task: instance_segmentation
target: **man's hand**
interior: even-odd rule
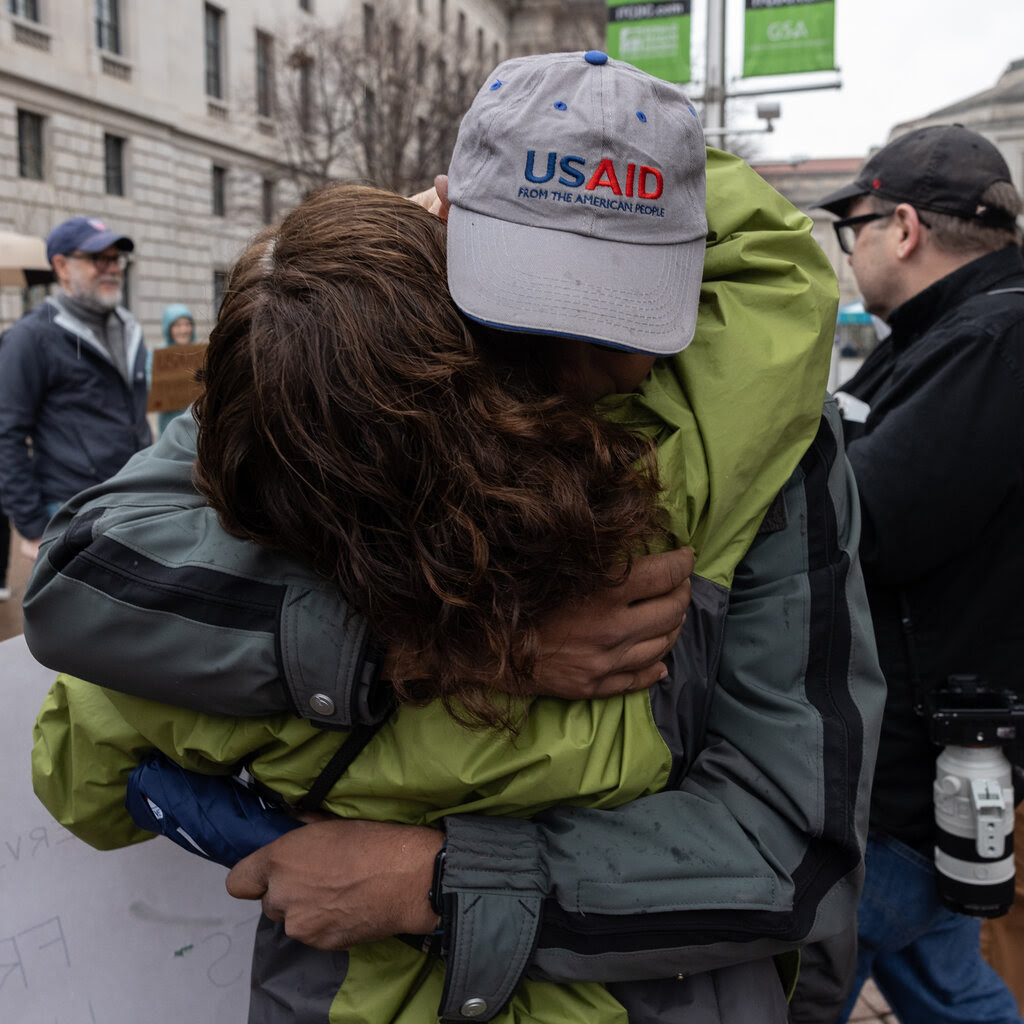
[[[550,617],[541,629],[542,654],[535,675],[537,694],[574,699],[601,697],[647,688],[664,678],[667,669],[661,660],[679,637],[690,601],[690,576],[694,563],[692,550],[686,548],[636,559],[624,585],[603,589],[585,600]]]
[[[237,899],[262,899],[264,913],[274,921],[284,922],[286,934],[308,945],[323,949],[346,949],[355,944],[398,934],[430,934],[438,923],[428,901],[435,857],[443,842],[443,832],[430,828],[355,820],[334,819],[315,822],[288,833],[237,863],[226,878],[227,892]]]
[[[22,555],[34,561],[37,559],[42,538],[30,539],[21,538],[19,548]]]

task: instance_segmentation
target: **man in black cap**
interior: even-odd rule
[[[888,694],[872,798],[866,884],[859,911],[857,973],[842,1019],[846,1019],[869,973],[902,1021],[1020,1023],[1015,1000],[978,953],[979,918],[953,912],[943,903],[936,883],[933,784],[938,747],[929,737],[925,698],[956,675],[975,675],[995,689],[1018,689],[1024,657],[1024,422],[1024,267],[1016,218],[1023,206],[1005,161],[990,141],[959,125],[920,128],[891,142],[868,161],[854,182],[826,197],[818,204],[841,218],[833,225],[858,281],[866,310],[887,322],[892,331],[837,396],[844,413],[848,451],[860,492],[863,526],[860,552]],[[1012,796],[1004,789],[999,841],[1013,820]],[[793,1020],[824,1020],[797,999]],[[997,860],[1012,872],[1012,849]],[[944,867],[957,871],[956,855]]]
[[[146,353],[139,324],[122,303],[125,267],[135,243],[95,218],[74,217],[53,228],[47,239],[47,255],[61,288],[0,336],[0,492],[4,512],[11,517],[22,538],[21,551],[34,560],[43,530],[57,507],[82,489],[110,478],[134,453],[152,442],[145,414],[147,398]]]

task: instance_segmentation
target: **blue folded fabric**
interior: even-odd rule
[[[268,802],[238,777],[209,776],[185,770],[161,753],[153,753],[141,762],[129,776],[125,806],[137,827],[166,836],[187,851],[230,868],[252,852],[302,824],[280,807]]]

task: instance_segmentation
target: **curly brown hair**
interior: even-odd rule
[[[444,224],[398,195],[364,187],[334,185],[309,196],[281,222],[258,236],[235,266],[209,343],[203,393],[194,410],[199,425],[196,481],[229,532],[287,552],[338,586],[395,658],[397,698],[418,703],[440,697],[449,713],[468,724],[516,728],[516,694],[526,694],[538,654],[538,625],[549,612],[625,576],[630,557],[660,532],[656,464],[651,443],[607,422],[558,391],[541,364],[524,357],[530,346],[493,333],[476,336],[446,292]]]

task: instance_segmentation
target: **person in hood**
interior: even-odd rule
[[[162,330],[165,347],[194,344],[196,339],[195,320],[188,306],[178,303],[169,305],[165,308],[162,317]],[[171,421],[185,411],[184,409],[162,411],[158,413],[158,434],[162,435]]]

